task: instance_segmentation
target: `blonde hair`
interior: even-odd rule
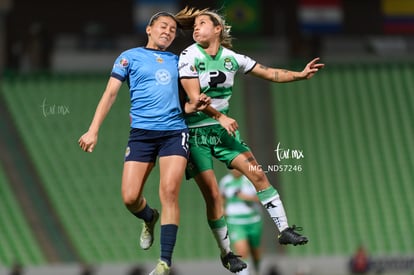
[[[221,26],[222,30],[220,36],[220,44],[227,48],[232,48],[232,37],[230,33],[231,29],[231,26],[226,24],[224,17],[217,12],[208,9],[204,9],[200,10],[201,9],[189,8],[187,5],[183,10],[179,11],[175,16],[175,18],[179,24],[182,29],[187,30],[193,29],[196,16],[197,17],[203,15],[207,15],[211,20],[215,26]]]

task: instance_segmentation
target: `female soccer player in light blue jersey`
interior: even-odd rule
[[[159,217],[158,211],[150,207],[143,195],[144,183],[159,157],[160,179],[159,195],[162,207],[161,222],[161,254],[157,266],[150,274],[157,275],[167,275],[170,271],[171,261],[179,223],[179,213],[178,196],[189,153],[188,140],[188,131],[180,104],[178,86],[178,57],[174,54],[166,51],[176,37],[177,23],[172,14],[161,12],[154,15],[150,20],[146,30],[148,41],[145,47],[138,47],[123,52],[116,60],[106,88],[96,110],[88,131],[79,138],[79,145],[85,152],[92,152],[97,144],[99,128],[114,102],[122,83],[126,81],[129,87],[131,103],[130,111],[131,125],[130,135],[126,149],[122,180],[122,194],[123,202],[131,213],[144,221],[140,237],[140,245],[142,249],[149,249],[153,242],[154,227]],[[197,103],[192,105],[186,103],[185,108],[187,112],[201,110],[208,102],[208,98],[203,95]]]

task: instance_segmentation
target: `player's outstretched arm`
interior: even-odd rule
[[[321,69],[326,65],[323,63],[319,63],[320,59],[318,56],[317,58],[315,58],[307,64],[302,72],[303,76],[303,79],[309,79],[313,77],[319,70],[320,69]]]
[[[271,68],[261,64],[256,64],[254,68],[252,69],[251,74],[264,79],[274,82],[280,83],[296,81],[300,80],[309,79],[315,75],[319,70],[325,66],[325,64],[319,62],[320,58],[318,57],[309,62],[301,72],[288,70],[287,69]]]

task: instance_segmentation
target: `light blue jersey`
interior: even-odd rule
[[[122,81],[126,80],[130,90],[131,105],[130,109],[131,127],[140,129],[151,130],[178,130],[187,128],[183,115],[179,100],[178,81],[178,58],[175,54],[168,52],[155,50],[142,47],[138,47],[123,52],[116,60],[112,70],[111,76],[116,78]]]

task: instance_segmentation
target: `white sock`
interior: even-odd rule
[[[230,245],[230,240],[228,234],[228,230],[226,222],[224,217],[221,217],[220,219],[212,221],[213,220],[209,220],[208,223],[212,231],[221,252],[222,257],[230,252],[231,252]]]
[[[277,193],[276,189],[271,186],[264,190],[258,192],[257,194],[262,204],[265,208],[272,219],[278,228],[279,232],[281,232],[288,227],[288,223],[286,213],[284,209],[283,204],[278,193]]]

